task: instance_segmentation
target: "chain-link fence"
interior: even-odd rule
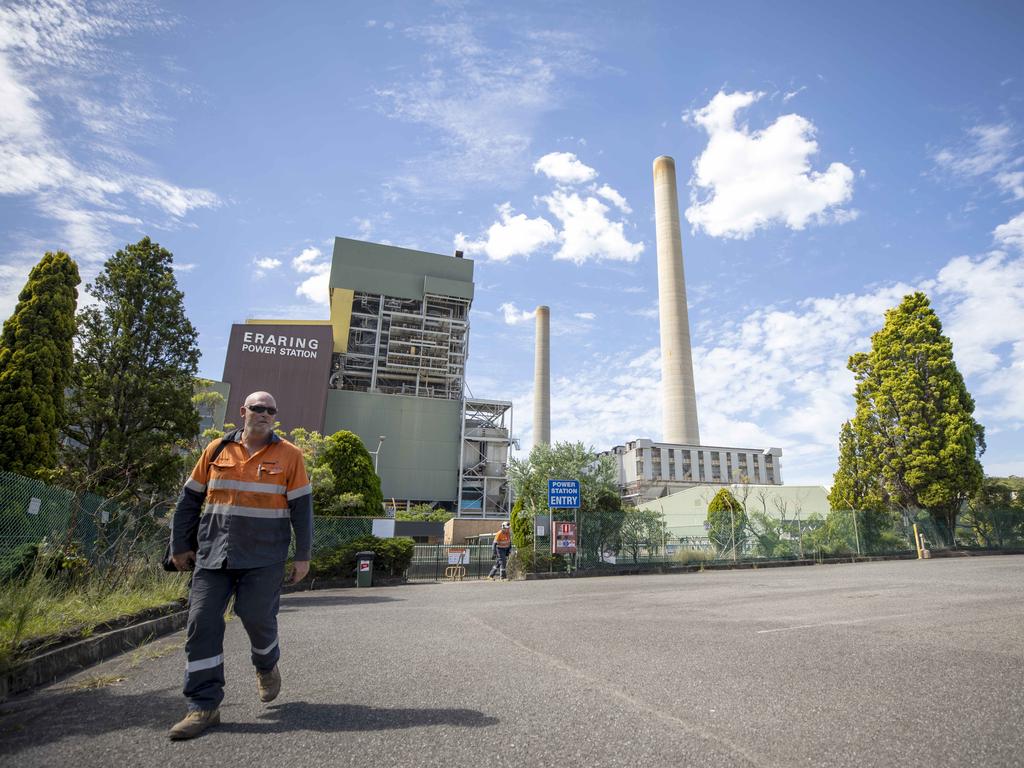
[[[51,486],[38,480],[0,471],[0,559],[4,559],[26,544],[36,544],[45,540],[65,550],[72,549],[95,564],[116,557],[119,552],[129,549],[134,553],[156,554],[161,548],[160,523],[145,510],[115,503],[91,493],[76,493],[67,489]]]
[[[72,548],[95,565],[129,552],[135,556],[157,557],[162,555],[167,542],[169,518],[166,504],[157,511],[146,508],[118,504],[92,494],[77,494],[67,489],[51,486],[38,480],[0,471],[0,561],[12,555],[24,544],[39,544],[44,540],[64,549]],[[372,535],[372,518],[316,516],[314,520],[313,555],[335,550],[356,539]]]
[[[585,569],[630,566],[694,565],[704,563],[805,559],[822,560],[838,557],[902,555],[917,556],[916,536],[924,549],[934,552],[950,549],[1024,551],[1024,507],[971,507],[964,509],[958,517],[954,537],[950,537],[947,526],[920,510],[885,512],[842,510],[807,517],[737,516],[735,523],[714,531],[709,525],[673,525],[671,518],[652,512],[639,524],[616,525],[606,513],[599,519],[581,515],[575,518],[578,549],[575,557],[550,558],[550,538],[541,536],[532,545],[541,556],[534,556],[538,570],[573,568]]]

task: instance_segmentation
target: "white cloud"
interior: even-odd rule
[[[206,208],[214,208],[220,206],[220,200],[217,195],[207,190],[199,189],[187,189],[176,186],[160,179],[137,177],[133,177],[131,188],[136,197],[159,207],[167,213],[178,218],[185,216],[191,209]]]
[[[1024,252],[1024,212],[1016,216],[1006,223],[996,227],[993,234],[998,243],[1006,247],[1014,247]]]
[[[1024,199],[1024,171],[1017,170],[1024,162],[1024,156],[1017,153],[1019,142],[1015,137],[1013,126],[1008,123],[979,125],[968,129],[966,139],[956,146],[938,151],[934,156],[937,165],[948,172],[965,179],[972,179],[988,176],[1004,191],[1010,193],[1016,199]]]
[[[628,213],[630,209],[624,197],[609,185],[590,185],[590,194],[570,190],[561,184],[570,179],[584,180],[595,176],[597,171],[582,164],[570,153],[548,153],[534,166],[556,181],[556,186],[550,195],[539,198],[561,225],[558,230],[544,217],[529,218],[524,214],[515,214],[511,203],[505,202],[498,207],[499,220],[490,226],[485,237],[475,240],[460,232],[455,236],[455,247],[468,253],[485,253],[491,260],[504,261],[516,255],[528,256],[547,245],[559,243],[554,259],[572,261],[578,265],[594,260],[636,261],[645,248],[643,242],[633,243],[625,236],[625,223],[609,218],[610,208],[594,195],[599,195],[617,206],[621,212]]]
[[[253,263],[256,269],[253,273],[254,279],[262,279],[268,272],[279,268],[282,264],[282,260],[271,257],[262,257],[254,260]]]
[[[609,209],[595,197],[582,197],[575,192],[569,192],[557,188],[551,195],[542,198],[551,212],[561,223],[560,239],[561,247],[554,257],[557,260],[569,260],[579,265],[591,260],[636,261],[644,249],[643,243],[631,243],[625,236],[623,223],[609,220],[607,216]]]
[[[315,263],[324,256],[319,248],[313,247],[307,247],[297,256],[292,260],[291,264],[293,269],[301,273],[321,273],[325,268],[329,270],[330,266],[327,262]]]
[[[787,92],[783,97],[783,102],[787,103],[798,95],[805,90],[806,90],[806,86],[802,86],[794,91]]]
[[[530,321],[535,317],[535,311],[520,310],[514,303],[507,302],[500,305],[499,309],[502,311],[505,323],[509,325],[516,325]]]
[[[558,237],[554,227],[543,217],[530,218],[523,214],[513,215],[513,207],[507,202],[498,207],[500,220],[489,227],[486,238],[481,240],[471,241],[461,232],[456,235],[455,247],[469,254],[484,253],[493,261],[505,261],[514,256],[529,256],[541,247],[557,241]]]
[[[580,313],[575,313],[575,317],[584,320],[588,321],[592,321],[596,319],[596,314],[592,312],[578,312]]]
[[[935,160],[941,166],[957,174],[970,177],[991,173],[1006,163],[1009,158],[1012,131],[1008,123],[998,125],[978,125],[967,130],[970,138],[967,144],[953,149],[946,148],[936,153]]]
[[[780,116],[769,127],[752,132],[746,125],[736,125],[736,114],[764,96],[756,92],[732,93],[719,92],[705,107],[685,115],[685,119],[705,128],[709,136],[707,147],[694,163],[694,175],[691,180],[691,205],[686,211],[686,218],[693,226],[715,237],[748,238],[759,229],[778,223],[795,230],[803,230],[808,224],[850,220],[856,213],[839,207],[852,198],[854,172],[843,163],[833,162],[822,172],[812,170],[809,159],[819,152],[815,139],[816,127],[804,117],[794,114]]]
[[[38,211],[61,227],[58,242],[78,260],[86,281],[100,260],[123,239],[126,227],[133,232],[145,224],[167,227],[167,222],[145,220],[137,205],[151,206],[176,220],[195,209],[218,207],[221,199],[209,190],[181,187],[138,169],[146,163],[116,142],[119,135],[161,118],[143,108],[126,108],[111,95],[99,100],[84,95],[102,78],[103,94],[130,94],[135,97],[148,88],[144,74],[119,62],[104,49],[104,39],[148,29],[163,29],[173,25],[157,12],[131,2],[92,7],[75,0],[54,0],[46,4],[16,3],[0,8],[0,164],[0,195],[25,196]],[[54,136],[52,126],[58,123],[86,133],[102,129],[104,142],[92,146],[103,151],[103,161],[97,161]],[[95,125],[96,112],[105,112],[103,126]]]
[[[542,173],[560,184],[576,184],[590,181],[597,176],[596,170],[580,162],[574,153],[564,152],[553,152],[545,155],[536,162],[533,168],[535,173]]]
[[[510,179],[522,177],[536,126],[544,114],[560,105],[563,74],[577,76],[593,67],[586,39],[576,33],[559,34],[556,42],[544,35],[509,29],[509,20],[502,17],[500,30],[486,28],[490,21],[477,15],[471,19],[454,7],[445,11],[445,22],[406,28],[405,33],[411,40],[424,46],[422,64],[411,77],[377,90],[376,95],[391,117],[418,124],[436,134],[442,148],[406,162],[412,172],[394,174],[392,188],[408,189],[410,181],[428,180],[433,194],[451,194],[470,185],[508,184]]]
[[[994,180],[1003,190],[1011,193],[1015,199],[1024,199],[1024,171],[1015,171],[1013,172],[1001,172],[996,175]]]
[[[323,261],[323,254],[317,247],[306,247],[298,256],[292,258],[291,265],[296,272],[310,276],[302,281],[296,288],[296,295],[305,298],[310,301],[325,306],[329,305],[329,280],[331,264],[329,259]]]
[[[618,191],[606,184],[594,190],[600,196],[604,198],[620,209],[623,213],[628,214],[632,213],[632,210],[625,198]]]

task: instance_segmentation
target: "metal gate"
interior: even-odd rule
[[[407,574],[407,581],[412,582],[481,579],[487,576],[493,564],[492,547],[488,545],[431,545],[417,544]]]

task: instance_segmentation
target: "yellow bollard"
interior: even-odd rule
[[[920,536],[916,522],[913,526],[915,545],[916,550],[917,554],[917,559],[922,559],[922,555],[920,541]]]

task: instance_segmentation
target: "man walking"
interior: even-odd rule
[[[293,528],[296,542],[292,583],[297,583],[308,574],[312,531],[312,496],[301,450],[272,431],[277,411],[275,399],[267,392],[250,393],[240,411],[243,426],[207,446],[181,493],[172,521],[171,548],[173,562],[180,571],[194,567],[187,630],[184,694],[188,700],[188,714],[170,729],[170,739],[190,739],[220,722],[219,706],[223,698],[224,677],[223,662],[224,613],[232,594],[235,598],[234,609],[249,636],[259,698],[266,703],[279,694],[281,678],[277,665],[280,654],[277,630],[277,617],[284,565]]]
[[[506,572],[507,560],[511,550],[511,542],[510,527],[508,522],[503,522],[498,532],[495,533],[495,537],[492,546],[492,554],[495,560],[494,564],[488,575],[488,580],[493,580],[496,572],[501,580],[505,580],[507,576]]]

